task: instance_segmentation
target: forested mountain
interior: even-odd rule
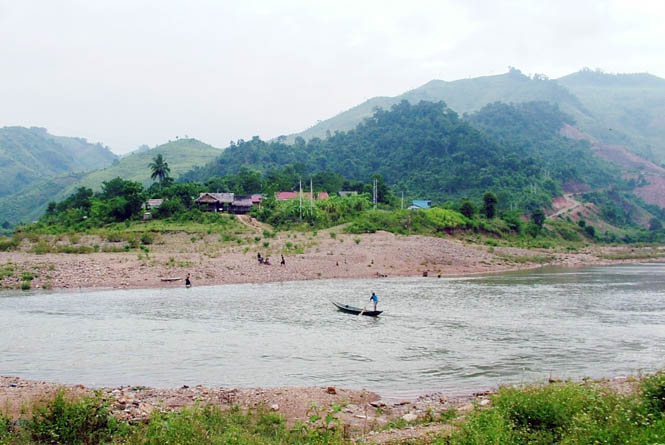
[[[405,100],[387,110],[381,110],[349,132],[339,132],[326,139],[315,138],[306,143],[301,139],[292,145],[277,141],[265,142],[258,138],[232,145],[213,163],[183,175],[181,179],[203,181],[211,177],[234,173],[243,167],[267,171],[289,164],[304,164],[310,172],[333,171],[350,179],[366,181],[373,175],[380,174],[398,192],[404,190],[407,196],[443,200],[465,197],[478,197],[487,190],[492,190],[499,195],[502,205],[531,210],[538,207],[548,207],[553,197],[561,194],[561,185],[573,181],[597,187],[620,181],[611,167],[592,155],[587,141],[574,141],[560,136],[558,131],[566,123],[572,123],[572,119],[560,111],[557,106],[542,102],[518,105],[492,104],[465,120],[443,103],[421,102],[414,106]]]
[[[665,80],[649,74],[608,74],[595,71],[585,70],[561,78],[556,81],[565,87],[578,98],[590,112],[593,120],[584,115],[574,116],[578,122],[578,127],[605,143],[625,145],[629,150],[653,159],[661,163],[665,163]]]
[[[106,147],[100,144],[91,144],[84,139],[78,138],[54,136],[48,133],[46,129],[34,127],[29,128],[21,127],[2,127],[0,131],[0,191],[0,197],[15,193],[36,182],[48,177],[62,174],[103,168],[111,164],[117,157]]]
[[[405,99],[414,104],[422,101],[443,101],[458,113],[471,113],[479,110],[486,105],[494,102],[515,103],[534,101],[546,101],[558,105],[560,109],[574,119],[581,130],[597,138],[604,143],[621,143],[636,153],[661,162],[665,160],[665,80],[646,74],[622,74],[616,75],[586,70],[554,80],[538,75],[529,78],[513,67],[507,74],[450,81],[433,80],[422,86],[395,97],[380,97],[374,98],[322,122],[298,134],[288,136],[286,142],[294,142],[298,136],[306,140],[316,137],[323,138],[337,131],[345,131],[353,128],[364,119],[371,116],[375,108],[387,108]]]
[[[12,223],[34,219],[43,213],[49,201],[59,201],[67,197],[79,187],[87,187],[96,191],[100,190],[102,182],[118,177],[128,180],[138,181],[146,185],[152,182],[150,178],[151,171],[148,165],[156,155],[161,154],[169,166],[171,177],[176,178],[182,173],[189,170],[198,165],[203,165],[215,159],[220,154],[220,150],[195,139],[180,139],[148,150],[141,150],[121,158],[106,168],[80,174],[70,174],[52,177],[33,183],[30,188],[11,195],[0,198],[0,221],[8,221]]]

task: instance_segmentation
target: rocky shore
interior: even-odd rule
[[[334,403],[342,408],[336,415],[351,435],[370,435],[374,444],[439,433],[451,426],[443,424],[419,425],[402,430],[384,428],[390,422],[400,421],[413,423],[427,415],[436,416],[448,409],[455,408],[459,415],[472,410],[475,403],[482,405],[489,403],[489,391],[451,398],[439,393],[424,395],[414,399],[390,401],[382,400],[378,394],[364,390],[351,390],[332,387],[225,388],[215,388],[200,386],[163,389],[133,386],[110,388],[88,388],[81,385],[67,385],[5,376],[0,378],[0,404],[5,414],[14,419],[29,414],[31,405],[50,399],[60,388],[76,396],[89,395],[97,391],[108,402],[114,417],[131,422],[145,422],[154,410],[169,411],[196,404],[203,405],[217,405],[225,409],[236,406],[246,409],[268,409],[283,415],[288,423],[307,422],[316,409],[320,413],[332,412]]]
[[[225,388],[216,388],[201,386],[159,389],[137,386],[127,386],[111,388],[87,388],[82,385],[66,385],[7,376],[0,376],[0,404],[3,414],[14,420],[31,415],[31,407],[53,397],[56,391],[64,390],[73,397],[98,394],[107,402],[115,418],[132,423],[146,422],[153,411],[169,412],[193,405],[215,405],[225,409],[233,407],[270,410],[283,416],[290,425],[300,422],[307,423],[312,414],[325,415],[334,412],[347,434],[358,442],[380,444],[418,440],[426,442],[433,437],[449,431],[474,408],[490,406],[493,392],[487,390],[455,397],[450,397],[441,393],[426,394],[412,399],[396,400],[382,400],[378,394],[365,390],[351,390],[331,387]],[[636,391],[639,385],[639,378],[629,377],[615,377],[591,382],[601,384],[617,394],[630,394]],[[451,411],[456,422],[438,422],[434,420]],[[332,411],[335,404],[342,409],[338,412]],[[557,379],[545,383],[561,383]]]

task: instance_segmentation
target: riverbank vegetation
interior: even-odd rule
[[[0,444],[65,443],[95,444],[101,443],[156,444],[168,443],[325,444],[351,444],[362,436],[371,442],[373,435],[389,429],[404,429],[405,433],[398,436],[408,443],[432,443],[440,445],[525,444],[570,444],[613,443],[630,444],[661,443],[665,437],[665,373],[659,373],[616,383],[589,381],[579,383],[554,381],[538,386],[503,387],[485,403],[477,403],[471,410],[449,407],[438,413],[429,411],[408,421],[401,417],[388,421],[386,425],[368,425],[369,429],[355,430],[341,420],[342,405],[333,405],[327,412],[320,412],[313,404],[307,421],[294,421],[264,406],[246,410],[236,406],[224,409],[214,405],[196,405],[176,411],[154,410],[146,421],[128,423],[117,419],[112,413],[109,401],[100,393],[78,397],[60,390],[52,398],[37,403],[17,420],[4,413],[0,415]],[[418,425],[426,426],[441,425],[435,437],[418,435]]]
[[[662,443],[665,438],[665,374],[661,372],[641,379],[637,390],[628,394],[623,394],[599,383],[556,383],[544,386],[517,388],[502,388],[491,400],[491,407],[484,409],[476,408],[450,437],[439,438],[434,442],[439,445],[526,444],[590,444],[594,443],[635,444]]]
[[[118,245],[106,246],[96,243],[85,245],[72,241],[69,245],[58,241],[64,234],[74,241],[84,234],[95,234],[103,238],[117,238],[128,242],[121,248],[136,249],[150,242],[143,242],[154,233],[180,232],[191,233],[208,232],[231,238],[250,229],[231,214],[202,212],[193,201],[200,193],[213,190],[245,195],[258,192],[264,196],[261,205],[252,207],[250,215],[277,230],[315,231],[345,224],[343,230],[351,234],[370,233],[382,230],[401,235],[454,236],[470,242],[521,247],[541,247],[570,246],[574,248],[590,243],[654,243],[665,241],[665,231],[658,218],[653,217],[647,229],[633,223],[635,209],[641,208],[635,200],[616,193],[598,192],[592,196],[602,207],[582,207],[583,211],[558,213],[555,218],[546,218],[547,208],[539,206],[538,201],[515,208],[502,189],[495,193],[489,190],[478,196],[471,195],[437,203],[431,208],[407,210],[403,201],[397,198],[381,175],[374,175],[370,183],[363,183],[326,170],[314,174],[302,164],[295,164],[263,173],[242,167],[237,173],[208,179],[204,182],[175,183],[168,175],[168,166],[165,159],[156,159],[151,168],[158,181],[146,189],[140,183],[117,178],[104,182],[99,193],[83,187],[61,202],[51,202],[46,212],[36,223],[16,227],[13,237],[0,237],[0,251],[17,250],[25,237],[31,240],[40,235],[49,236],[34,247],[35,253],[88,253],[118,249]],[[279,200],[275,198],[275,191],[299,189],[302,178],[309,176],[315,195],[324,191],[331,196],[326,199],[302,199]],[[150,209],[150,220],[144,220],[145,202],[152,197],[163,200],[160,206]],[[376,202],[371,198],[376,183]],[[343,196],[336,195],[341,190],[349,192]],[[651,214],[660,214],[654,207]]]

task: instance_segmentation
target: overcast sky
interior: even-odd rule
[[[77,136],[108,145],[115,153],[124,153],[144,144],[153,146],[186,134],[222,148],[232,140],[258,135],[264,139],[297,132],[377,95],[394,96],[434,79],[450,80],[502,73],[513,65],[527,74],[542,73],[554,78],[588,67],[613,72],[648,72],[665,78],[665,1],[463,0],[403,1],[252,1],[28,0],[0,0],[0,125],[43,126],[56,135]]]

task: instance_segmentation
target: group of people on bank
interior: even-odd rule
[[[259,264],[267,265],[271,265],[270,258],[268,257],[263,258],[260,252],[258,252],[257,255],[257,260]],[[284,266],[286,263],[283,254],[280,254],[281,258],[280,265]]]

